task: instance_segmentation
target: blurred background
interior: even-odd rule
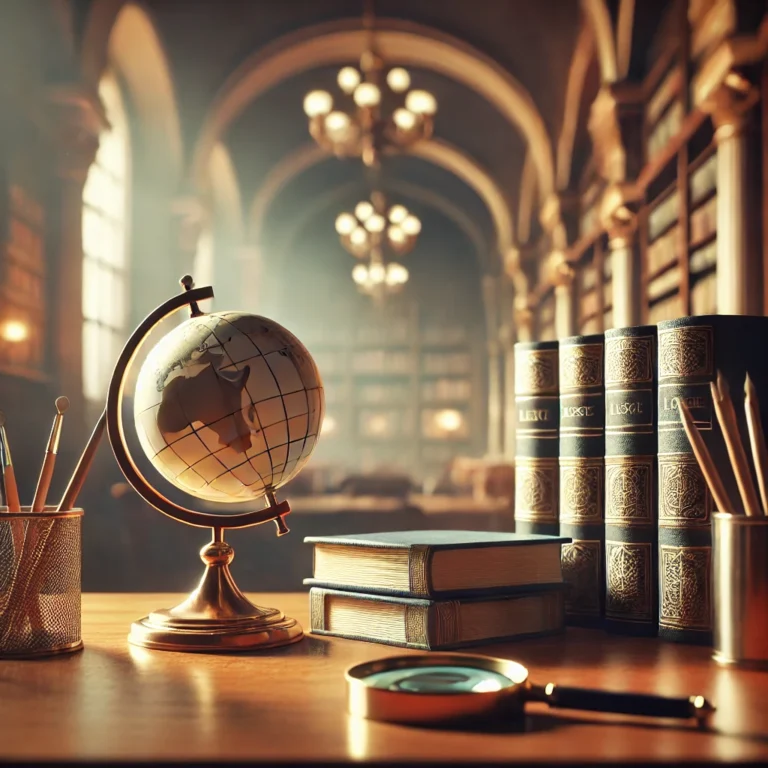
[[[703,313],[763,314],[768,306],[766,219],[768,212],[768,25],[761,0],[240,0],[2,0],[0,17],[0,395],[24,503],[31,498],[58,394],[71,398],[52,496],[60,494],[103,404],[113,364],[129,332],[146,313],[177,291],[182,273],[215,287],[214,310],[240,309],[273,318],[299,336],[315,357],[325,384],[327,412],[317,450],[303,472],[277,495],[292,502],[291,535],[275,541],[273,526],[234,532],[236,578],[243,589],[296,590],[312,568],[305,535],[425,528],[512,530],[515,449],[514,344]],[[122,479],[105,440],[83,493],[85,590],[189,590],[201,570],[197,552],[209,534],[175,523],[149,508]],[[177,501],[185,500],[147,466],[152,482]]]

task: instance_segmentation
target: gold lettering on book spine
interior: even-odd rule
[[[603,519],[603,486],[604,478],[603,459],[586,458],[586,459],[569,458],[560,460],[560,521],[583,522],[598,522]]]
[[[544,522],[550,522],[557,521],[557,485],[558,467],[556,459],[524,459],[518,458],[515,474],[515,518],[521,520]]]
[[[407,605],[405,609],[405,637],[407,643],[422,646],[429,646],[429,633],[428,629],[429,621],[428,614],[429,610],[428,607],[421,605]]]
[[[606,541],[606,615],[614,618],[638,621],[653,621],[653,611],[651,587],[652,581],[652,560],[651,543],[633,543]]]
[[[601,541],[575,540],[571,543],[562,545],[561,563],[566,592],[565,608],[567,614],[593,615],[600,616],[601,572],[602,554]]]
[[[625,525],[650,525],[654,521],[653,498],[653,467],[656,457],[646,456],[637,457],[605,457],[605,491],[606,495],[605,512],[605,521]]]
[[[310,592],[310,621],[312,629],[323,630],[326,628],[325,606],[325,593],[321,590],[312,589]]]
[[[710,523],[711,499],[705,480],[695,458],[689,454],[659,455],[659,526],[668,528],[691,527],[708,527]]]
[[[636,384],[652,382],[653,376],[654,350],[654,340],[653,336],[637,337],[610,337],[605,339],[605,380],[606,386],[614,384]]]
[[[519,395],[526,394],[552,394],[558,392],[558,349],[544,350],[523,350],[517,349],[515,363],[515,393]]]
[[[561,346],[559,351],[560,373],[560,386],[561,390],[586,388],[603,385],[603,364],[604,344],[577,344],[570,346]]]
[[[693,327],[673,328],[659,332],[659,378],[672,377],[710,377],[713,373],[713,328],[705,326]]]
[[[430,592],[430,583],[429,572],[431,556],[431,548],[424,545],[413,545],[409,551],[409,585],[411,594],[418,597],[428,597]]]
[[[660,552],[660,625],[680,629],[710,630],[712,626],[712,610],[710,590],[711,570],[711,547],[682,547],[661,545]]]

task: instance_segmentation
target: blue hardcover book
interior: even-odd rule
[[[436,530],[395,532],[321,537],[306,537],[304,541],[314,545],[314,578],[305,580],[305,584],[384,595],[424,598],[526,592],[562,583],[560,548],[567,538],[490,532]]]

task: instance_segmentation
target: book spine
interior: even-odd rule
[[[711,449],[717,428],[709,385],[715,376],[714,328],[703,317],[698,325],[659,324],[658,342],[658,527],[659,591],[659,636],[665,639],[709,645],[712,641],[712,610],[711,587],[712,538],[711,531],[712,500],[702,473],[693,454],[680,419],[679,402],[685,400],[701,434]]]
[[[522,343],[515,344],[516,457],[515,462],[515,488],[514,507],[515,529],[517,533],[530,534],[556,535],[558,531],[558,432],[559,419],[558,348],[557,342],[544,342]]]
[[[427,598],[432,595],[431,578],[431,570],[432,548],[424,545],[414,545],[409,548],[409,558],[408,562],[409,572],[409,595],[416,598]]]
[[[604,455],[605,447],[604,336],[600,334],[562,339],[559,345],[560,395],[560,428],[559,445],[560,467],[560,535],[572,538],[572,543],[562,545],[562,565],[566,591],[566,617],[569,624],[584,626],[601,626],[604,607]]]
[[[608,330],[605,336],[605,580],[606,587],[605,625],[608,630],[635,635],[655,636],[658,627],[657,498],[656,469],[657,465],[656,370],[657,329],[654,325]]]

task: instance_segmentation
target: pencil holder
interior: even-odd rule
[[[31,513],[28,506],[23,508],[21,513],[7,513],[7,508],[0,506],[0,658],[42,656],[75,651],[82,648],[81,631],[81,524],[83,511],[79,509],[58,513],[53,506],[40,513]]]
[[[768,518],[716,513],[714,517],[714,590],[715,610],[713,658],[719,663],[768,669]]]

